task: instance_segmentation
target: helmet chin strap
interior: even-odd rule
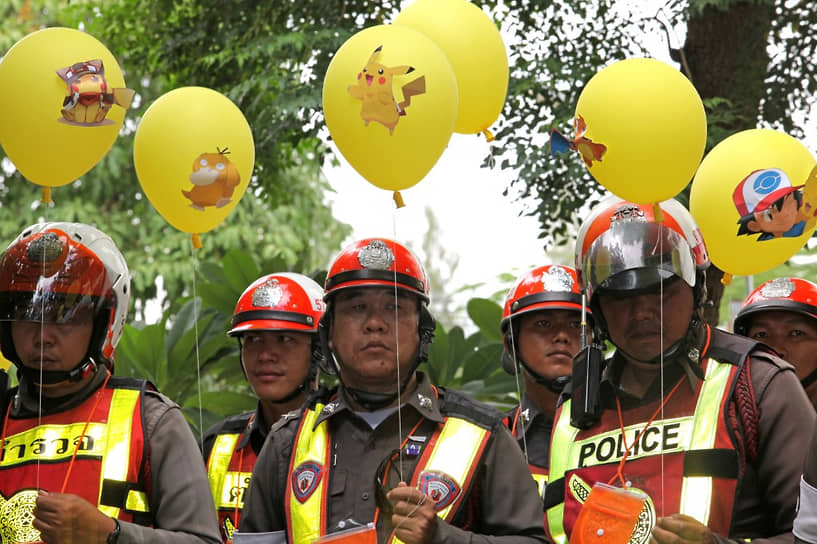
[[[565,386],[570,382],[571,378],[570,376],[561,376],[551,379],[545,377],[531,369],[529,365],[520,358],[519,362],[535,382],[546,387],[547,389],[556,394],[561,394]]]
[[[394,393],[380,393],[364,391],[359,389],[349,387],[343,382],[342,373],[338,373],[338,379],[354,401],[368,411],[376,411],[388,407],[396,401],[404,391],[419,365],[420,361],[417,360],[401,384],[399,384],[398,391]]]
[[[816,381],[817,381],[817,369],[815,369],[802,379],[801,382],[803,388],[806,389]]]
[[[89,356],[82,361],[73,370],[67,371],[43,370],[27,367],[22,365],[18,367],[18,375],[20,378],[24,377],[30,382],[38,386],[50,386],[65,383],[77,383],[94,374],[97,370],[99,365],[93,358]]]

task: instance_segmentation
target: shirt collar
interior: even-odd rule
[[[440,412],[440,401],[437,390],[430,382],[427,376],[422,372],[417,371],[416,375],[417,379],[417,385],[415,389],[405,400],[403,404],[403,410],[407,406],[411,406],[423,417],[436,422],[442,422],[443,418]],[[353,411],[344,393],[341,385],[337,393],[331,396],[316,419],[315,426],[343,411]]]

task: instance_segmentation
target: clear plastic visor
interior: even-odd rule
[[[674,276],[681,278],[691,287],[695,286],[696,268],[690,248],[682,235],[661,223],[646,222],[615,225],[593,241],[585,256],[582,264],[584,281],[589,299],[597,289],[622,290],[632,290],[649,289]]]
[[[59,324],[78,324],[92,321],[105,304],[105,299],[101,297],[72,293],[61,293],[44,290],[39,290],[35,292],[0,292],[0,321],[30,321]]]

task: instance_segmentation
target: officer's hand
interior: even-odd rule
[[[655,526],[652,531],[651,543],[664,544],[685,544],[692,543],[715,544],[717,542],[710,529],[695,519],[679,513],[670,516],[658,518]]]
[[[96,543],[105,544],[108,535],[115,529],[115,521],[101,512],[93,505],[79,496],[70,494],[52,493],[41,491],[37,499],[34,511],[33,527],[41,532],[43,542],[47,544],[91,544]]]
[[[395,529],[395,536],[407,544],[426,544],[430,542],[436,528],[438,518],[432,499],[416,488],[408,487],[405,482],[400,482],[397,486],[387,493],[387,497],[392,503],[394,508],[392,519],[392,523]]]

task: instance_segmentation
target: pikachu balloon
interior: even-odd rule
[[[193,234],[194,247],[200,245],[198,234],[210,230],[221,223],[242,197],[248,185],[254,164],[254,144],[251,130],[242,112],[231,100],[216,91],[201,87],[183,87],[162,95],[146,111],[136,131],[134,142],[134,163],[138,179],[147,197],[165,219],[179,230]]]
[[[457,86],[455,77],[447,58],[438,46],[422,34],[406,26],[383,25],[368,28],[354,35],[342,45],[328,67],[323,86],[323,108],[327,126],[341,153],[366,180],[382,189],[397,191],[411,187],[420,181],[438,160],[453,133],[457,114]]]

